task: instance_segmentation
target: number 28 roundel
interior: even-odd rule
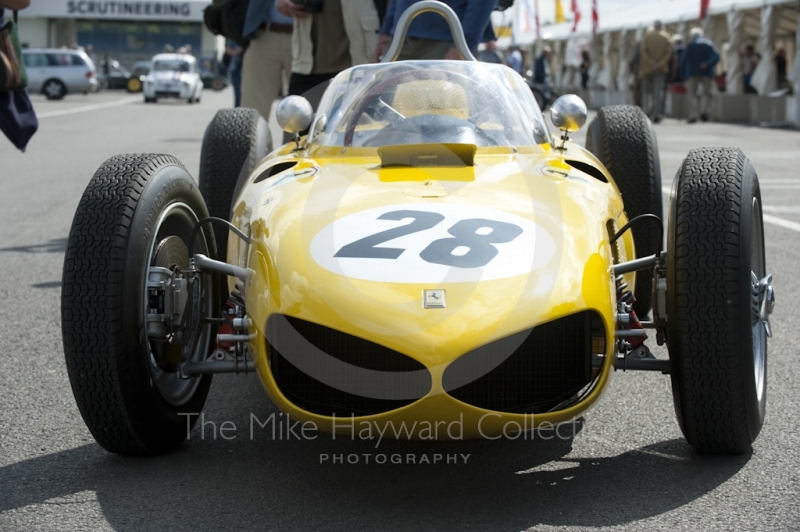
[[[383,282],[420,283],[464,282],[506,278],[529,273],[544,266],[555,255],[554,239],[540,226],[525,218],[496,209],[462,205],[405,204],[370,209],[349,215],[335,221],[324,228],[312,239],[310,251],[314,260],[325,269],[349,278]]]

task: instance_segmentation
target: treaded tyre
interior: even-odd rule
[[[202,142],[199,179],[199,186],[208,207],[211,216],[218,217],[229,221],[233,202],[250,174],[271,149],[272,144],[268,125],[255,109],[243,108],[219,110],[207,128]],[[218,226],[215,232],[220,260],[225,260],[227,252],[228,231]]]
[[[757,298],[758,290],[753,281],[753,273],[759,281],[766,276],[760,189],[755,170],[741,150],[730,148],[705,148],[691,151],[678,172],[672,194],[668,243],[667,288],[668,341],[674,402],[678,421],[687,440],[698,452],[727,454],[747,452],[761,429],[765,417],[767,340],[764,323],[759,319]]]
[[[600,160],[615,180],[623,199],[626,213],[630,219],[643,214],[653,214],[663,219],[660,163],[656,135],[651,122],[639,107],[627,105],[602,107],[590,125],[587,132],[586,148]],[[637,258],[659,253],[662,249],[661,235],[653,221],[641,221],[632,228]],[[646,317],[652,306],[652,271],[637,271],[634,293],[636,299],[634,310],[640,318]]]
[[[135,154],[116,156],[106,161],[92,177],[79,203],[70,232],[63,270],[62,308],[62,335],[69,379],[81,415],[97,442],[110,452],[126,455],[157,455],[174,449],[180,445],[204,404],[211,380],[208,376],[179,379],[175,364],[185,360],[200,361],[207,356],[213,335],[212,326],[203,326],[184,359],[180,347],[164,341],[158,342],[149,336],[147,314],[156,304],[148,287],[149,268],[154,265],[174,271],[187,267],[190,234],[198,220],[208,216],[203,199],[195,183],[178,160],[168,155]],[[201,230],[195,240],[195,252],[214,253],[213,232]],[[206,311],[215,304],[211,275],[203,279],[201,300]]]

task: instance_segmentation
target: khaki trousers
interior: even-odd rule
[[[689,119],[697,119],[700,114],[708,114],[712,85],[712,78],[707,76],[692,76],[685,81],[689,103]],[[700,96],[698,96],[698,86],[700,89]],[[699,104],[699,113],[698,110],[698,102]]]
[[[642,107],[646,114],[652,119],[654,119],[661,114],[662,102],[664,95],[666,83],[666,73],[662,72],[653,72],[644,76],[641,80],[641,101]]]
[[[288,80],[291,73],[292,57],[292,33],[281,33],[260,30],[250,44],[244,55],[242,70],[242,94],[241,103],[242,107],[257,109],[264,119],[268,121],[272,105],[279,95],[282,88],[288,87]],[[284,95],[289,91],[285,88]]]

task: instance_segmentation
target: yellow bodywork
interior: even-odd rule
[[[231,235],[227,260],[253,270],[246,287],[247,312],[253,323],[251,349],[260,378],[274,403],[296,420],[310,421],[323,431],[352,433],[351,421],[312,414],[291,403],[281,392],[271,374],[265,328],[269,316],[278,313],[304,319],[390,348],[422,363],[431,373],[433,385],[429,395],[407,406],[381,414],[355,418],[356,430],[366,422],[378,425],[405,423],[416,428],[411,437],[426,437],[432,426],[440,428],[436,437],[488,437],[572,419],[596,402],[613,369],[616,296],[611,264],[634,258],[633,242],[629,231],[612,253],[608,234],[627,222],[619,192],[611,177],[593,155],[569,142],[563,152],[548,144],[518,148],[478,148],[472,166],[382,167],[377,148],[314,147],[296,152],[290,144],[263,160],[250,177],[234,207],[232,222],[252,238],[249,245]],[[531,221],[551,235],[555,251],[544,266],[506,278],[440,284],[364,280],[337,274],[321,266],[310,253],[312,238],[330,224],[349,215],[374,208],[414,203],[437,207],[450,205],[500,210]],[[441,379],[447,365],[476,347],[587,308],[598,311],[606,330],[605,361],[592,390],[577,404],[563,410],[533,415],[491,412],[460,402],[443,391]],[[427,310],[422,304],[422,290],[445,288],[448,308]],[[580,161],[595,167],[605,175],[608,184],[573,167],[566,160]],[[263,180],[266,172],[282,163],[298,163]],[[463,428],[462,434],[448,435],[443,427],[457,421]],[[625,280],[633,287],[633,275]]]

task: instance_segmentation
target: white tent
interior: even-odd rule
[[[577,89],[579,81],[577,71],[583,50],[591,55],[590,88],[627,90],[633,78],[628,66],[634,43],[639,40],[644,29],[658,19],[669,33],[680,33],[686,38],[691,27],[702,26],[707,37],[714,41],[722,56],[717,71],[726,73],[727,93],[735,95],[743,92],[743,65],[740,57],[746,46],[753,45],[761,57],[757,69],[752,73],[751,84],[761,96],[771,94],[778,88],[775,56],[778,49],[783,49],[791,69],[787,76],[796,88],[798,124],[800,124],[800,78],[800,38],[798,31],[800,20],[799,0],[711,0],[707,18],[700,22],[700,0],[597,0],[599,15],[598,35],[592,35],[592,20],[589,0],[579,0],[583,15],[576,31],[572,33],[572,22],[544,25],[539,30],[542,40],[550,43],[555,53],[556,76],[562,88]],[[536,40],[536,25],[530,20],[519,19],[533,16],[531,9],[519,9],[519,5],[536,5],[532,0],[520,0],[504,14],[496,15],[495,24],[510,24],[516,29],[513,33],[514,43],[521,46],[532,45]],[[513,43],[506,37],[498,43],[502,48]]]
[[[643,0],[609,3],[598,0],[599,26],[600,33],[625,29],[633,29],[651,24],[656,18],[666,24],[694,22],[699,25],[699,0]],[[723,16],[732,10],[741,11],[759,10],[763,7],[776,5],[797,7],[797,0],[712,0],[709,9],[709,16]],[[542,39],[557,41],[567,39],[572,32],[572,21],[566,23],[546,25],[541,28]],[[498,25],[509,21],[513,24],[522,24],[531,11],[524,9],[519,13],[521,2],[515,2],[515,6],[504,13],[498,13],[493,21]],[[525,20],[524,24],[530,31],[514,31],[515,44],[524,46],[533,44],[536,38],[534,26]],[[579,34],[591,34],[591,15],[585,11],[575,32]],[[511,39],[501,40],[501,46],[511,44]]]

